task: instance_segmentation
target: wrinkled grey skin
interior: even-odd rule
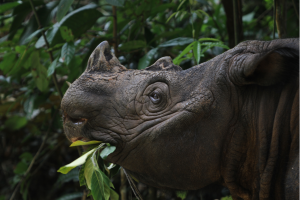
[[[63,98],[61,106],[64,113],[64,128],[66,136],[71,141],[82,140],[100,140],[117,146],[117,151],[108,157],[109,161],[121,165],[132,175],[143,183],[160,188],[180,190],[195,190],[214,183],[219,183],[229,188],[234,199],[298,199],[299,173],[299,123],[298,85],[299,73],[299,39],[285,39],[270,41],[247,41],[205,63],[198,65],[186,70],[174,65],[169,57],[160,58],[155,64],[143,70],[127,70],[111,52],[107,42],[102,42],[92,53],[86,70],[70,87]]]

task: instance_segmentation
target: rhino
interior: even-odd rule
[[[106,142],[116,146],[116,151],[106,159],[110,162],[118,164],[139,181],[153,187],[174,190],[196,190],[217,183],[228,188],[234,200],[298,199],[299,189],[299,49],[299,38],[294,39],[279,39],[271,41],[246,41],[206,62],[185,70],[173,63],[170,57],[162,57],[152,65],[143,70],[130,70],[122,65],[111,51],[108,42],[104,41],[97,46],[89,58],[86,69],[80,77],[70,85],[61,102],[64,131],[68,139],[73,142],[77,140],[97,140]]]

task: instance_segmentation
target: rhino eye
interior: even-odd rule
[[[159,103],[161,101],[161,97],[159,93],[157,92],[152,92],[150,95],[150,97],[151,101],[155,104]]]

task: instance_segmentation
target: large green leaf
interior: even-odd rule
[[[63,18],[70,8],[71,4],[75,1],[73,0],[60,0],[58,7],[57,14],[57,21],[61,21],[62,17]]]
[[[72,147],[76,146],[91,145],[103,143],[100,141],[90,141],[86,142],[78,140],[74,142],[69,146]]]
[[[116,147],[114,146],[108,146],[106,147],[101,151],[100,156],[102,158],[105,160],[109,154],[113,153],[115,151]]]
[[[56,68],[58,61],[59,57],[57,57],[50,65],[47,71],[47,77],[51,76],[54,72]]]
[[[185,199],[187,195],[187,191],[176,191],[176,196],[183,200]]]
[[[69,28],[72,32],[74,34],[74,38],[76,38],[85,32],[94,25],[97,19],[103,15],[97,10],[97,5],[93,3],[87,5],[75,10],[71,12],[60,21],[60,23],[56,23],[53,28],[50,34],[47,33],[47,39],[52,47],[57,44],[59,43],[63,43],[65,41],[62,37],[59,29],[61,26],[65,26]]]
[[[91,179],[91,191],[94,199],[101,200],[105,200],[105,195],[104,197],[105,191],[103,186],[104,184],[104,182],[102,174],[98,170],[94,170],[96,171],[93,171]]]
[[[157,53],[158,49],[159,48],[155,48],[153,49],[152,49],[145,55],[140,59],[138,65],[138,69],[144,69],[149,66],[150,63],[154,55]]]
[[[10,118],[6,120],[4,124],[6,128],[12,131],[21,129],[23,127],[27,124],[27,120],[26,117],[14,116],[10,117]]]
[[[67,42],[69,43],[65,43],[62,48],[61,53],[61,58],[68,66],[71,61],[75,53],[75,47],[73,42]]]
[[[159,45],[159,47],[163,47],[178,46],[189,44],[193,42],[194,40],[193,38],[183,37],[177,37],[179,38],[172,39],[163,43],[164,44]]]
[[[28,167],[28,164],[23,161],[20,161],[17,165],[15,169],[14,168],[14,173],[17,174],[19,174],[20,175],[25,173]]]
[[[45,91],[48,89],[47,69],[42,65],[40,63],[40,56],[38,51],[34,51],[31,56],[31,62],[32,74],[36,83],[36,85],[40,91],[44,92]]]
[[[121,47],[118,49],[121,51],[128,51],[138,49],[145,47],[147,46],[145,45],[147,45],[145,41],[139,40],[132,40],[134,41],[130,41],[123,43],[122,43]]]
[[[60,30],[62,38],[67,42],[73,41],[74,40],[74,36],[72,32],[72,30],[65,26],[60,26]]]
[[[175,64],[179,65],[182,60],[180,60],[183,56],[187,54],[191,49],[192,51],[193,45],[197,42],[195,41],[193,42],[186,47],[175,59],[173,59],[174,64]]]
[[[11,70],[14,65],[14,63],[17,57],[16,58],[16,53],[14,52],[8,52],[10,53],[6,53],[3,58],[2,62],[0,62],[0,69],[4,72],[2,73],[6,74]]]
[[[42,27],[48,27],[53,17],[53,10],[57,7],[58,1],[51,1],[37,10],[37,14]],[[20,44],[24,44],[27,42],[26,39],[27,38],[38,29],[40,28],[37,23],[35,16],[33,15],[25,26],[24,30],[19,40]]]
[[[196,59],[197,64],[199,64],[201,55],[201,45],[199,41],[197,41],[193,46],[193,50],[195,61]]]
[[[91,150],[74,161],[69,164],[62,167],[57,171],[64,174],[66,174],[71,170],[80,165],[84,164],[86,161],[87,157],[95,151],[95,149],[93,149]]]
[[[27,37],[23,42],[23,44],[25,44],[29,43],[32,39],[38,35],[43,31],[46,29],[44,28],[40,29],[39,29],[34,32]]]
[[[0,11],[0,13],[2,13],[17,6],[21,4],[21,2],[20,1],[16,1],[16,2],[7,3],[1,4]]]

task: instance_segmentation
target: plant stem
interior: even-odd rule
[[[13,200],[17,192],[18,191],[21,184],[26,178],[27,176],[30,172],[36,160],[41,152],[43,148],[46,143],[51,128],[54,120],[52,119],[54,119],[52,116],[51,118],[48,129],[47,130],[45,137],[42,143],[37,152],[33,158],[29,166],[21,180],[18,184],[14,190],[14,191],[11,197],[10,196],[10,200]],[[58,110],[55,111],[53,116],[55,116],[57,114]]]
[[[276,24],[276,0],[273,0],[273,39],[275,39]]]
[[[59,88],[57,79],[55,69],[53,75],[52,73],[52,78],[57,91],[61,99],[62,99],[62,95],[63,96],[60,88]],[[33,0],[29,0],[31,7],[33,11],[38,25],[38,29],[41,29],[42,27],[42,25],[41,24],[35,8],[32,1]],[[48,42],[44,31],[41,31],[45,42],[47,47],[48,50],[50,47],[49,43]],[[51,62],[55,61],[54,60],[53,56],[52,51],[48,51],[48,53],[50,57]]]
[[[118,44],[117,29],[117,14],[116,7],[114,6],[112,6],[113,10],[113,28],[114,44],[113,44],[115,56],[118,57]]]
[[[238,43],[238,23],[237,14],[238,16],[237,9],[237,0],[233,0],[233,6],[234,22],[234,31],[235,41],[235,45],[239,44]]]

